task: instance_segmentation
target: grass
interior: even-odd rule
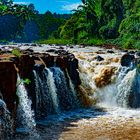
[[[70,40],[60,39],[49,39],[47,40],[40,40],[36,41],[36,43],[43,44],[49,44],[52,45],[50,44],[62,45],[73,44],[75,43]],[[93,46],[91,45],[96,45],[97,46],[105,44],[105,41],[101,39],[85,39],[87,40],[81,39],[82,40],[79,39],[77,44],[89,45]]]
[[[69,40],[59,39],[50,39],[46,40],[42,40],[36,41],[36,43],[43,44],[48,44],[52,45],[53,44],[60,45],[64,45],[71,44],[73,43]]]
[[[105,44],[105,40],[99,39],[94,38],[96,39],[91,39],[87,40],[86,44],[89,45],[94,45],[99,46]]]
[[[113,39],[107,40],[96,38],[92,38],[88,39],[79,39],[77,40],[77,44],[80,44],[90,46],[101,46],[105,44],[110,44],[114,45],[121,46],[121,48],[126,49],[140,49],[140,41],[135,41],[127,39],[125,40],[122,38]],[[46,40],[39,40],[34,43],[44,44],[48,44],[53,45],[51,44],[61,45],[74,44],[74,41],[63,39],[50,39]]]

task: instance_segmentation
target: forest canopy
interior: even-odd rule
[[[59,40],[61,42],[90,45],[101,45],[106,43],[113,44],[123,47],[127,49],[136,48],[140,49],[140,0],[81,0],[82,4],[78,6],[78,8],[73,11],[73,14],[58,14],[47,11],[43,14],[39,14],[39,12],[35,10],[34,4],[26,5],[21,5],[13,4],[13,0],[0,0],[0,40],[12,41],[19,42],[31,42],[37,40],[41,40],[37,42],[45,42],[44,40],[50,39],[54,40],[50,43],[52,43]],[[65,40],[64,42],[61,40]]]
[[[104,41],[108,43],[111,43],[122,46],[125,48],[140,48],[140,1],[138,0],[82,0],[82,5],[80,5],[73,15],[61,28],[60,33],[60,37],[73,40],[75,43],[88,44],[102,44]]]

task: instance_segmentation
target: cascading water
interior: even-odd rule
[[[80,102],[77,96],[77,93],[73,83],[72,82],[72,81],[68,73],[68,71],[66,71],[66,74],[68,78],[69,84],[69,88],[72,95],[74,99],[74,101],[76,104],[77,108],[80,107]]]
[[[41,80],[36,71],[35,70],[33,71],[34,75],[35,79],[34,77],[35,81],[35,85],[36,99],[36,103],[35,108],[36,116],[39,117],[42,115],[41,106],[41,100],[42,102],[41,95],[41,89],[43,89],[39,87],[43,86],[41,84]]]
[[[119,106],[125,107],[125,108],[129,106],[129,101],[130,95],[132,91],[131,92],[132,86],[132,84],[134,80],[136,72],[136,69],[133,70],[128,72],[126,75],[119,84],[117,88],[118,91],[117,92],[116,99]]]
[[[46,72],[45,74],[43,70],[41,71],[35,70],[33,71],[34,73],[35,81],[35,85],[36,101],[36,117],[38,118],[42,117],[40,118],[44,117],[43,118],[47,117],[47,115],[54,113],[54,109],[53,102],[51,95],[49,91],[49,88],[47,84]]]
[[[76,91],[72,82],[67,72],[65,77],[65,75],[63,71],[61,69],[57,67],[45,68],[42,69],[40,65],[39,65],[37,66],[36,66],[34,71],[33,71],[35,79],[35,83],[36,101],[36,113],[38,117],[38,118],[43,117],[45,118],[46,117],[51,114],[58,114],[62,111],[78,108],[79,106],[79,102],[77,96]]]
[[[117,97],[116,95],[118,105],[122,106],[123,107],[131,107],[136,108],[140,107],[140,100],[139,102],[140,96],[140,89],[139,91],[140,83],[140,76],[139,72],[135,69],[130,71],[129,71],[121,82],[118,86],[118,90]]]
[[[14,130],[13,132],[13,121],[10,115],[11,115],[9,111],[7,109],[6,105],[4,101],[0,99],[0,139],[3,140],[11,140]]]
[[[59,105],[59,100],[58,100],[56,91],[57,91],[54,80],[53,75],[53,73],[47,68],[40,69],[40,65],[38,65],[33,72],[34,73],[35,85],[36,101],[36,112],[37,118],[44,118],[51,114],[55,114],[60,112]]]
[[[128,127],[133,127],[133,123],[137,124],[139,121],[140,111],[127,109],[127,107],[140,107],[140,89],[139,91],[140,83],[140,74],[137,69],[133,69],[129,67],[120,67],[119,62],[117,65],[113,63],[109,60],[98,63],[93,57],[89,61],[91,55],[87,54],[87,60],[84,60],[80,67],[81,67],[81,78],[82,82],[81,89],[84,87],[86,95],[97,99],[97,104],[94,106],[102,104],[102,108],[80,108],[79,110],[80,104],[79,99],[78,99],[75,87],[67,71],[64,71],[57,67],[45,68],[39,65],[35,67],[33,71],[34,75],[34,79],[33,84],[35,84],[34,88],[35,90],[33,99],[35,99],[33,107],[35,108],[35,112],[37,123],[37,132],[36,131],[36,124],[34,118],[34,114],[31,108],[31,102],[28,97],[26,89],[22,80],[18,77],[17,90],[17,94],[19,98],[18,114],[18,126],[26,129],[33,136],[32,138],[39,140],[40,138],[37,133],[38,132],[41,136],[42,139],[66,139],[70,138],[85,139],[91,139],[90,135],[96,133],[94,139],[97,135],[102,137],[97,137],[97,139],[110,139],[110,135],[116,133],[116,129],[119,133],[118,129],[125,129],[125,125],[129,124]],[[108,77],[105,79],[100,73],[100,69],[105,68],[106,65],[115,67],[117,72],[112,74],[112,78]],[[6,131],[8,125],[7,120],[2,118],[0,114],[0,128],[2,123],[4,126],[4,131],[7,135],[10,130]],[[98,87],[95,81],[97,75],[103,85],[104,86]],[[22,139],[21,134],[16,134],[19,136],[16,140]],[[26,137],[27,135],[23,138],[31,139],[31,137]],[[107,132],[109,133],[108,137],[105,137]],[[91,132],[87,133],[90,131],[89,127],[92,127]],[[106,83],[109,78],[111,82]],[[67,136],[63,138],[62,133]],[[65,131],[66,127],[68,128],[66,134]],[[106,108],[105,104],[109,105]],[[80,92],[78,93],[79,97],[80,97]],[[135,128],[132,132],[136,131]],[[113,80],[113,76],[116,76]],[[47,127],[44,130],[44,126]],[[134,126],[137,128],[140,126]],[[18,129],[22,131],[24,129]],[[4,132],[1,129],[0,132]],[[87,134],[88,137],[84,136]],[[77,90],[80,91],[80,88]],[[7,118],[6,116],[3,118]],[[64,124],[66,121],[66,125]],[[83,130],[81,131],[81,127]],[[78,133],[76,132],[78,129]]]
[[[19,99],[19,102],[17,112],[17,118],[18,122],[17,123],[18,127],[17,131],[22,132],[22,131],[29,132],[29,135],[32,137],[37,138],[39,137],[37,133],[36,132],[36,123],[34,117],[34,113],[31,108],[31,104],[32,104],[31,100],[28,98],[28,94],[23,82],[18,74],[17,83],[17,95]]]
[[[118,63],[111,62],[107,61],[110,59],[106,59],[105,62],[99,62],[90,60],[90,57],[84,60],[79,59],[80,65],[79,64],[80,70],[80,75],[82,82],[82,83],[85,87],[86,88],[87,87],[92,90],[93,94],[92,98],[95,99],[96,99],[97,103],[98,103],[103,106],[106,105],[111,107],[114,106],[118,107],[123,107],[127,108],[129,107],[136,108],[140,107],[140,100],[139,102],[140,96],[140,92],[138,88],[140,85],[140,78],[138,70],[137,71],[135,67],[134,69],[134,64],[130,63],[132,64],[128,67],[123,66],[123,67]],[[106,66],[108,66],[105,75],[110,72],[109,69],[109,67],[115,67],[116,69],[116,71],[113,75],[112,73],[112,78],[114,75],[114,79],[113,80],[111,79],[110,83],[102,86],[103,87],[97,87],[95,81],[95,80],[97,76],[100,81],[100,83],[106,83],[106,80],[108,80],[109,77],[107,77],[107,79],[104,79],[104,77],[102,69],[106,68]],[[108,54],[104,54],[104,57],[108,58],[109,57]],[[79,58],[82,58],[82,56],[79,56]]]
[[[45,67],[44,72],[47,78],[47,83],[49,90],[49,91],[51,95],[54,107],[56,113],[59,113],[60,111],[59,106],[59,102],[57,96],[57,91],[55,83],[53,76],[53,73],[49,70],[51,69],[46,68]]]
[[[59,100],[60,106],[60,108],[63,112],[63,110],[67,110],[74,109],[78,107],[78,101],[76,96],[77,96],[71,81],[70,80],[70,78],[66,79],[65,75],[61,69],[57,67],[53,67],[49,69],[53,72],[53,74],[54,78],[56,87],[57,89],[57,95]],[[69,84],[71,85],[69,87],[68,82],[70,82]]]

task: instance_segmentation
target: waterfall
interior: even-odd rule
[[[116,97],[118,105],[122,106],[123,107],[132,107],[136,108],[140,107],[140,100],[139,102],[140,96],[140,89],[139,91],[140,83],[140,75],[138,71],[136,70],[138,69],[134,69],[134,70],[129,71],[121,82],[118,86],[118,92]]]
[[[47,78],[47,83],[49,90],[49,91],[51,95],[54,107],[56,113],[59,113],[60,111],[59,107],[59,103],[57,95],[56,91],[57,93],[57,91],[55,83],[53,76],[53,73],[49,70],[51,69],[45,68],[44,72]],[[46,74],[47,71],[48,74]]]
[[[123,96],[124,94],[124,92],[128,93],[126,92],[128,91],[124,91],[120,92],[120,86],[123,86],[121,87],[128,89],[126,90],[130,90],[126,87],[129,85],[125,84],[127,85],[121,85],[123,84],[125,80],[123,79],[127,79],[126,81],[128,80],[129,68],[127,67],[119,67],[121,68],[117,68],[119,69],[118,74],[116,77],[116,80],[110,84],[102,88],[96,88],[95,92],[95,96],[94,94],[95,98],[97,98],[98,99],[100,103],[108,106],[122,106],[121,104],[123,103],[119,103],[121,99],[122,98],[117,97],[119,96]],[[123,100],[124,102],[127,100]],[[122,94],[122,95],[119,94],[123,93]],[[133,75],[132,76],[133,78]]]
[[[133,67],[133,65],[132,63],[130,67],[123,67],[118,63],[119,64],[114,64],[113,62],[108,65],[109,68],[114,67],[116,68],[116,72],[112,74],[112,76],[109,84],[105,85],[104,85],[101,87],[96,86],[96,80],[95,82],[96,76],[100,81],[100,83],[106,83],[106,80],[108,80],[108,79],[104,79],[103,75],[107,75],[108,70],[107,72],[106,70],[106,74],[102,73],[104,68],[106,68],[106,65],[102,63],[100,64],[96,63],[96,61],[93,61],[91,64],[90,61],[83,60],[85,61],[82,61],[81,59],[80,63],[79,68],[80,66],[80,75],[82,82],[82,86],[83,84],[86,90],[87,87],[87,92],[92,92],[91,99],[97,103],[98,104],[103,106],[107,106],[111,107],[113,106],[118,107],[123,107],[127,108],[129,107],[136,108],[140,107],[140,100],[139,102],[140,96],[140,89],[139,91],[140,83],[140,75],[137,69]]]
[[[38,118],[44,118],[51,114],[58,114],[62,111],[64,111],[78,108],[79,106],[79,102],[78,100],[76,91],[72,82],[68,74],[69,73],[64,73],[60,68],[56,67],[46,68],[42,69],[38,68],[41,66],[35,66],[38,67],[33,70],[35,82],[36,103],[36,111],[35,111]]]
[[[35,133],[36,124],[35,121],[34,117],[34,113],[31,108],[31,104],[32,104],[31,100],[28,98],[28,94],[24,85],[24,84],[19,75],[18,74],[17,83],[17,95],[19,99],[19,101],[17,113],[17,117],[19,122],[18,121],[19,125],[18,123],[19,126],[17,127],[23,128],[26,130],[24,131],[28,131],[31,133],[29,134],[34,133]]]
[[[75,105],[76,103],[77,108],[80,107],[80,102],[77,96],[77,93],[73,83],[72,82],[72,81],[68,73],[68,71],[66,71],[66,75],[67,75],[69,81],[69,85],[70,91],[74,99]]]
[[[0,139],[3,140],[11,140],[14,130],[13,132],[13,121],[10,115],[11,115],[9,111],[7,109],[6,105],[4,101],[0,99]]]
[[[98,102],[101,104],[105,104],[109,106],[118,106],[127,108],[128,107],[135,107],[135,108],[140,106],[140,100],[139,102],[140,94],[140,90],[139,92],[138,88],[140,85],[140,81],[139,83],[140,77],[136,69],[131,70],[127,67],[121,67],[117,76],[115,82],[112,83],[102,88],[96,88],[94,96],[94,98],[98,99]]]
[[[34,77],[35,82],[35,86],[36,98],[36,103],[35,108],[36,116],[39,117],[42,115],[41,104],[42,99],[41,98],[41,91],[42,87],[41,89],[42,85],[41,80],[39,76],[35,70],[33,70],[34,75],[35,79]]]
[[[122,80],[118,86],[118,90],[116,98],[117,100],[117,102],[119,106],[128,107],[129,102],[129,98],[132,86],[132,83],[134,79],[136,73],[136,69],[133,70],[128,72],[124,78],[123,80],[122,78]]]
[[[68,77],[67,79],[64,73],[60,68],[56,67],[53,67],[49,69],[53,72],[53,74],[54,78],[56,87],[57,89],[57,94],[59,99],[60,107],[60,108],[63,112],[63,110],[67,110],[76,109],[78,107],[77,103],[77,99],[76,94],[74,90],[74,88],[71,81],[69,79]],[[68,84],[70,82],[70,87]]]
[[[35,82],[35,86],[36,102],[36,117],[39,118],[44,118],[48,116],[46,115],[53,114],[55,112],[54,109],[53,101],[50,91],[49,93],[49,89],[47,81],[48,74],[47,71],[43,70],[39,71],[37,70],[33,70]]]

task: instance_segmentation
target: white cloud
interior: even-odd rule
[[[23,5],[29,5],[31,3],[29,2],[13,2],[14,4]]]
[[[56,2],[61,3],[65,3],[66,4],[70,3],[70,2],[63,0],[56,0]]]
[[[71,11],[72,10],[77,9],[78,6],[82,4],[80,3],[75,3],[71,4],[63,5],[61,10],[67,11]]]

